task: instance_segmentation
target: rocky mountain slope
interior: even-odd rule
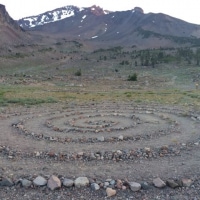
[[[27,33],[20,27],[16,21],[12,19],[6,10],[5,6],[0,4],[0,42],[1,46],[5,44],[15,44],[27,42],[30,38],[28,33]]]

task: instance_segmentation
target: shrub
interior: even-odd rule
[[[82,74],[81,69],[80,69],[75,72],[75,76],[81,76]]]
[[[133,74],[128,76],[128,81],[137,81],[137,74],[135,73]]]

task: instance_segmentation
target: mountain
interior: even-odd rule
[[[57,22],[67,18],[74,17],[76,17],[75,16],[79,18],[82,14],[83,19],[86,17],[85,14],[92,14],[98,16],[99,16],[110,13],[108,12],[110,11],[105,11],[99,7],[95,5],[89,8],[81,8],[74,6],[71,5],[71,6],[62,7],[57,9],[40,14],[36,16],[32,16],[23,18],[19,20],[18,19],[18,24],[26,30],[28,30],[32,28],[50,23],[55,22]]]
[[[94,5],[94,6],[87,8],[80,8],[73,6],[68,6],[49,11],[39,15],[24,18],[19,20],[18,23],[24,30],[40,31],[46,33],[56,34],[65,37],[84,39],[91,40],[96,42],[109,43],[122,44],[129,45],[157,47],[162,46],[172,46],[177,43],[185,44],[188,43],[195,43],[200,37],[200,25],[192,24],[176,18],[160,13],[156,14],[152,13],[145,14],[141,8],[137,7],[131,10],[114,12],[106,11],[99,7]]]
[[[25,33],[25,31],[20,27],[16,21],[12,19],[6,10],[5,6],[1,4],[0,5],[0,42],[1,46],[5,44],[17,44],[23,42],[23,43],[29,40],[29,34]]]

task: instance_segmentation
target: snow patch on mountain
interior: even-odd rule
[[[94,37],[90,37],[93,39],[97,38],[99,36],[92,36]]]
[[[24,18],[20,21],[24,21],[25,23],[26,24],[21,23],[20,25],[21,27],[26,26],[31,27],[31,28],[36,26],[41,25],[47,24],[53,22],[59,21],[69,17],[71,17],[75,15],[74,8],[73,10],[72,6],[67,6],[65,7],[51,11],[35,16],[27,17],[28,18]]]
[[[88,15],[92,14],[98,16],[106,14],[109,14],[109,11],[105,11],[101,8],[97,6],[93,6],[88,8],[81,8],[74,6],[65,6],[65,7],[54,9],[56,10],[48,11],[46,12],[36,16],[31,16],[23,18],[19,20],[18,19],[18,24],[23,28],[26,30],[27,29],[35,27],[44,25],[50,23],[58,21],[60,21],[67,18],[72,17],[78,16],[80,13],[82,16],[81,23]]]

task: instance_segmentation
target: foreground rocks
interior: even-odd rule
[[[126,191],[129,193],[135,194],[141,191],[162,190],[167,187],[172,190],[176,190],[176,188],[190,188],[194,184],[194,180],[188,178],[184,178],[177,180],[169,179],[165,181],[158,177],[152,180],[152,182],[145,182],[145,181],[141,183],[133,181],[124,180],[116,179],[118,180],[111,179],[107,179],[104,181],[100,181],[96,179],[93,179],[85,177],[77,177],[75,180],[66,178],[65,177],[52,175],[53,176],[38,176],[29,180],[30,179],[22,178],[18,180],[20,181],[13,180],[7,177],[2,177],[0,180],[0,189],[5,188],[9,188],[13,187],[17,189],[22,188],[30,188],[34,189],[45,188],[50,191],[55,191],[60,189],[65,190],[72,188],[75,188],[72,190],[78,190],[82,188],[88,189],[90,191],[96,192],[100,190],[104,190],[105,196],[110,197],[116,196],[118,192],[122,191]]]
[[[159,178],[157,178],[153,180],[153,183],[155,187],[160,188],[164,188],[166,185],[166,183],[162,180]]]
[[[74,183],[75,185],[75,187],[81,187],[88,186],[89,185],[89,181],[87,177],[80,177],[76,179]]]

